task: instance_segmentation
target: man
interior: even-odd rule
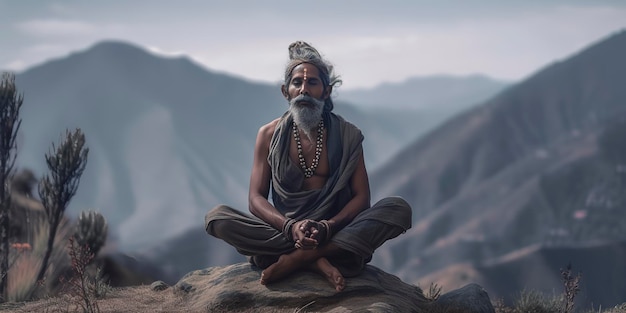
[[[249,192],[249,209],[253,217],[223,205],[217,206],[206,215],[205,224],[208,233],[231,244],[241,253],[250,257],[250,262],[262,269],[261,284],[272,283],[300,269],[310,269],[324,276],[338,292],[345,288],[345,277],[357,275],[371,259],[373,251],[387,240],[396,237],[411,227],[411,207],[400,197],[385,198],[370,208],[370,189],[362,151],[363,136],[358,128],[333,113],[332,88],[339,81],[332,68],[313,47],[299,40],[289,46],[290,60],[286,68],[282,93],[289,103],[288,111],[281,117],[261,127],[256,140]],[[268,200],[271,188],[272,202]]]

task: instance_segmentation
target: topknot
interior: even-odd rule
[[[322,58],[318,51],[313,47],[309,44],[303,41],[297,41],[291,44],[290,44],[288,49],[289,51],[289,60],[297,60],[308,61],[312,60],[317,59],[321,60]]]

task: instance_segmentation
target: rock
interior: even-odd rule
[[[336,292],[329,282],[318,274],[304,271],[291,275],[280,281],[269,285],[263,285],[259,282],[261,273],[260,269],[247,263],[241,263],[223,267],[215,267],[193,271],[184,276],[173,288],[174,292],[180,295],[183,290],[186,303],[191,304],[190,311],[235,311],[290,312],[298,311],[309,312],[440,312],[438,308],[449,303],[472,304],[476,301],[488,301],[476,307],[491,306],[488,296],[484,298],[476,297],[477,291],[470,288],[469,300],[463,299],[463,295],[466,291],[447,297],[441,296],[439,301],[434,302],[426,298],[419,287],[404,283],[397,277],[370,265],[367,266],[361,275],[347,279],[346,288],[341,292]],[[493,306],[490,311],[470,311],[473,312],[493,312]]]
[[[459,310],[459,312],[474,313],[495,313],[495,310],[486,291],[482,287],[477,284],[472,283],[464,286],[464,287],[454,290],[440,296],[436,301],[443,309],[455,310]]]
[[[195,288],[191,284],[184,282],[180,282],[175,285],[174,292],[180,294],[186,294],[195,291]]]
[[[121,287],[143,285],[150,284],[155,281],[160,280],[170,285],[175,283],[179,277],[173,277],[150,261],[143,257],[137,257],[123,253],[108,249],[104,246],[103,250],[94,261],[102,270],[103,274],[109,278],[110,285],[114,287]]]
[[[161,291],[166,289],[169,288],[169,284],[168,286],[165,282],[158,280],[160,281],[156,281],[151,284],[151,290],[156,291]]]

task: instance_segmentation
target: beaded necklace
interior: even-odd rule
[[[312,162],[310,167],[306,167],[306,162],[304,158],[302,150],[302,146],[299,133],[297,126],[295,122],[293,122],[293,133],[294,137],[297,147],[298,156],[300,165],[304,172],[305,177],[308,178],[312,177],[315,171],[319,164],[320,156],[322,151],[323,135],[324,122],[321,119],[318,125],[316,145],[315,156]]]

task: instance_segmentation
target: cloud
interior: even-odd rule
[[[49,4],[48,9],[52,14],[65,15],[74,15],[79,13],[79,11],[75,8],[63,3],[60,3],[56,2],[58,3],[53,3]]]
[[[22,60],[20,59],[16,60],[14,60],[6,64],[1,68],[4,70],[13,71],[17,72],[23,70],[27,67],[28,64]]]
[[[25,48],[25,52],[31,54],[35,55],[39,54],[44,55],[57,55],[62,53],[66,51],[67,49],[68,48],[64,45],[58,44],[38,44],[30,46],[29,46]]]
[[[65,39],[80,38],[93,38],[118,36],[122,37],[133,30],[126,25],[117,23],[93,23],[80,20],[60,19],[35,19],[17,23],[14,26],[17,30],[25,34],[45,40],[52,38],[61,38]]]
[[[145,47],[143,47],[152,53],[155,54],[165,57],[176,57],[187,56],[190,54],[186,52],[181,50],[173,51],[166,50],[156,46],[150,45]]]
[[[17,24],[17,29],[27,34],[37,36],[65,36],[88,35],[94,33],[97,28],[92,24],[83,21],[73,20],[47,19],[41,20],[31,20],[22,22]]]
[[[330,36],[319,38],[319,49],[333,62],[344,79],[345,87],[370,86],[382,81],[398,82],[413,76],[430,75],[443,73],[461,75],[480,73],[507,80],[517,80],[525,77],[555,60],[566,58],[621,28],[626,27],[626,9],[607,7],[569,7],[565,6],[541,11],[530,11],[514,16],[501,16],[472,20],[467,19],[448,23],[418,23],[388,26],[384,31],[373,34],[358,34],[351,36]],[[581,27],[572,28],[573,24]]]
[[[281,72],[287,59],[286,49],[288,44],[298,38],[311,43],[334,64],[337,71],[344,79],[344,88],[368,87],[383,82],[399,82],[410,77],[445,73],[454,75],[483,74],[507,80],[521,79],[555,60],[564,58],[617,30],[626,26],[626,8],[601,6],[554,6],[548,8],[532,9],[504,14],[493,14],[479,18],[462,18],[453,20],[417,19],[383,23],[373,21],[353,20],[348,26],[338,27],[332,23],[324,23],[310,29],[293,28],[287,27],[281,32],[272,32],[275,21],[260,22],[253,19],[246,24],[239,25],[240,33],[232,38],[223,38],[218,34],[205,35],[212,40],[181,43],[194,59],[213,69],[232,73],[252,79],[275,82],[281,78]],[[243,32],[247,25],[258,25],[252,32]],[[164,47],[168,44],[158,43]]]
[[[53,56],[57,57],[67,53],[68,49],[68,46],[61,44],[35,44],[30,46],[26,46],[20,49],[19,58],[13,59],[6,58],[5,63],[0,69],[8,70],[18,72],[25,70],[32,65],[34,59],[40,62],[48,60]]]
[[[458,13],[438,18],[407,18],[406,14],[385,15],[375,19],[357,14],[344,17],[338,15],[312,27],[304,27],[298,17],[271,10],[266,14],[228,16],[223,12],[209,18],[187,11],[181,15],[174,9],[166,24],[156,10],[151,11],[153,15],[137,16],[127,9],[113,16],[107,10],[96,16],[82,15],[77,19],[48,18],[27,20],[17,24],[17,28],[38,44],[56,44],[65,46],[65,52],[104,39],[122,39],[144,46],[154,53],[166,56],[178,56],[184,53],[207,68],[242,76],[249,79],[275,82],[281,79],[283,68],[287,59],[286,46],[294,40],[306,40],[315,45],[335,66],[337,71],[344,79],[344,88],[367,87],[383,82],[401,81],[410,77],[444,73],[460,75],[479,73],[510,80],[520,79],[556,60],[564,58],[592,43],[626,26],[626,7],[595,4],[561,6],[557,4],[546,7],[529,6],[522,9],[495,9],[482,15]],[[32,60],[42,60],[56,51],[43,51],[30,55]],[[3,63],[19,58],[32,63],[26,55],[7,55]],[[71,12],[71,8],[58,6],[54,9],[60,17],[62,11]],[[442,7],[440,14],[450,8]]]

